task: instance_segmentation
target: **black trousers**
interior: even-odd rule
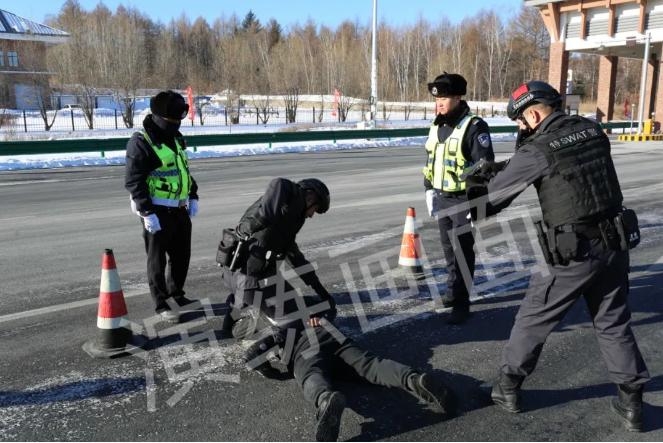
[[[415,372],[412,368],[392,360],[381,358],[361,348],[349,338],[342,343],[338,343],[323,327],[317,327],[315,331],[318,342],[316,352],[310,352],[312,345],[308,336],[303,332],[295,348],[292,363],[292,369],[295,378],[302,388],[305,399],[316,407],[318,397],[322,392],[334,390],[333,380],[344,380],[349,381],[364,380],[374,384],[389,387],[406,388],[407,377]]]
[[[147,258],[147,270],[148,282],[151,296],[155,304],[157,313],[168,308],[166,300],[171,297],[179,297],[185,294],[183,289],[188,271],[191,253],[191,235],[192,227],[190,218],[185,208],[169,208],[157,205],[155,212],[159,219],[161,230],[153,234],[149,233],[143,226],[143,236]],[[168,273],[165,272],[168,265]]]
[[[469,224],[470,220],[466,218],[467,212],[463,211],[438,218],[438,225],[440,233],[441,243],[448,271],[446,298],[452,306],[465,307],[469,306],[469,292],[462,273],[466,273],[468,279],[473,280],[475,268],[474,236],[471,231],[460,233],[454,231]],[[438,198],[442,209],[441,214],[453,212],[453,207],[466,201],[466,197],[443,197]]]
[[[533,277],[515,320],[509,341],[504,349],[501,370],[507,374],[527,376],[534,370],[547,336],[562,319],[578,298],[584,297],[592,320],[602,355],[613,382],[619,384],[644,383],[650,377],[630,326],[631,313],[627,305],[629,256],[628,252],[610,250],[605,248],[600,240],[579,241],[579,261],[573,261],[567,266],[549,266],[550,275]]]

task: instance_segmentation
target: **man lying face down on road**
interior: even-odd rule
[[[257,339],[247,350],[246,359],[247,366],[270,378],[282,378],[283,374],[275,368],[276,362],[285,367],[287,373],[295,378],[302,389],[305,399],[316,408],[316,425],[315,436],[317,441],[336,441],[340,428],[341,418],[345,405],[345,399],[342,393],[336,390],[333,382],[337,380],[365,380],[373,384],[403,389],[439,413],[449,416],[454,415],[455,401],[453,394],[439,379],[392,360],[381,358],[361,348],[352,340],[344,336],[333,324],[337,311],[320,297],[301,297],[293,290],[265,300],[254,300],[254,305],[244,308],[239,318],[232,326],[233,337]]]

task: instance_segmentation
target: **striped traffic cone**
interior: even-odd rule
[[[91,356],[95,358],[112,358],[128,351],[127,346],[132,338],[132,331],[126,327],[128,323],[126,318],[127,310],[121,285],[114,258],[112,249],[106,249],[102,258],[102,267],[97,321],[98,335],[96,339],[90,340],[83,345],[83,349]]]
[[[409,207],[407,211],[399,258],[399,266],[405,268],[415,274],[423,274],[423,271],[421,257],[421,240],[419,236],[416,232],[416,224],[415,220],[416,216],[414,208]]]

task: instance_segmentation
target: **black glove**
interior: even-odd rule
[[[480,169],[479,175],[481,175],[492,178],[499,172],[503,170],[507,166],[508,160],[497,162],[491,161],[487,161],[483,163]]]
[[[519,130],[517,134],[516,142],[515,147],[515,151],[516,151],[524,144],[525,144],[526,139],[533,133],[533,131],[529,129],[524,129],[526,130]]]
[[[489,182],[490,178],[485,176],[482,174],[475,174],[473,175],[469,175],[466,179],[465,184],[466,182],[467,193],[469,198],[469,190],[474,187],[486,187],[486,184]]]

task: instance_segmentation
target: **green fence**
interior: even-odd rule
[[[190,135],[185,137],[189,147],[194,149],[198,147],[207,146],[238,145],[245,144],[268,144],[294,142],[331,140],[336,144],[337,140],[378,139],[386,139],[424,136],[428,134],[429,128],[387,129],[348,130],[259,133],[224,134],[208,135]],[[63,153],[98,152],[103,156],[105,151],[113,151],[124,150],[129,139],[123,138],[90,139],[42,140],[34,141],[0,141],[0,155],[58,154]],[[491,126],[490,130],[492,134],[503,133],[513,133],[517,131],[516,126]],[[610,122],[601,125],[606,129],[618,129],[630,127],[630,122]]]

